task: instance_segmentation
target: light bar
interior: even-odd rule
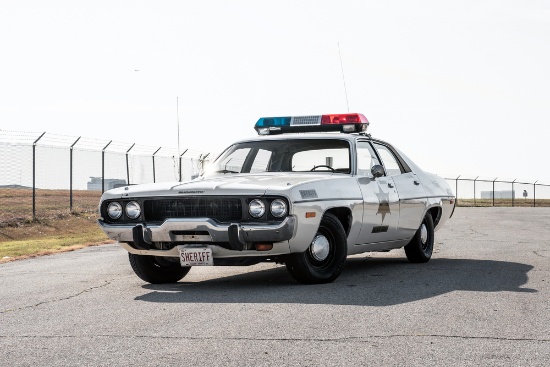
[[[265,135],[298,132],[321,132],[338,131],[348,133],[359,132],[363,132],[367,129],[369,122],[363,114],[352,113],[346,114],[334,114],[328,115],[306,116],[282,117],[264,117],[259,119],[255,126],[256,131],[261,135]]]

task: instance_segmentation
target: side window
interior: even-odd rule
[[[390,150],[386,147],[382,145],[378,144],[374,144],[377,152],[380,157],[385,168],[388,176],[398,175],[402,173],[401,168],[396,158]]]
[[[373,165],[380,164],[371,146],[368,142],[363,141],[357,143],[357,174],[363,176],[371,176],[371,169]]]

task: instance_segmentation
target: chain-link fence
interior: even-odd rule
[[[199,174],[208,153],[185,149],[181,154],[175,148],[142,146],[136,144],[45,133],[24,132],[0,130],[0,226],[14,224],[44,218],[50,218],[70,213],[95,212],[102,192],[117,187],[133,184],[167,181],[179,181],[191,179]]]
[[[51,134],[0,130],[0,227],[43,218],[54,218],[69,213],[96,213],[101,192],[124,185],[168,181],[183,181],[196,177],[208,156],[205,152],[186,150],[179,152],[174,148],[142,146],[130,143]],[[469,178],[458,176],[447,180],[455,192],[458,205],[489,206],[550,206],[550,185],[534,181]]]
[[[445,178],[454,190],[457,201],[457,205],[464,206],[529,206],[533,207],[542,206],[550,206],[550,185],[542,183],[538,181],[527,182],[517,179],[509,180],[481,178],[479,176],[475,178],[469,178],[461,176],[454,178]]]

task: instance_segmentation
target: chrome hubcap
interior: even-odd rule
[[[313,258],[318,261],[323,261],[328,257],[330,249],[330,245],[328,240],[325,236],[321,235],[317,235],[313,240],[310,246],[310,251]]]
[[[428,231],[426,226],[423,222],[420,229],[420,237],[422,244],[426,244],[428,239]]]

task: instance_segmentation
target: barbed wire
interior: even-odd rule
[[[146,156],[158,152],[154,155],[163,156],[178,156],[177,148],[171,147],[164,147],[144,145],[105,139],[92,138],[69,135],[54,134],[46,132],[37,132],[6,130],[0,128],[0,143],[15,145],[32,145],[36,142],[36,146],[64,147],[82,150],[94,150],[126,153],[130,150],[133,155],[142,155]],[[183,150],[186,157],[199,158],[209,152],[188,148]]]

